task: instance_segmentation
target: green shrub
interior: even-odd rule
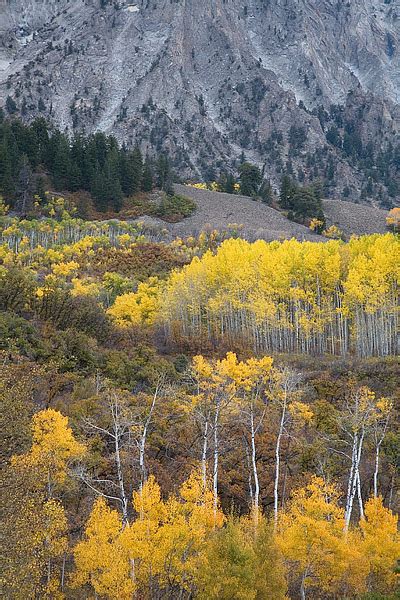
[[[174,222],[186,217],[192,215],[196,208],[195,202],[189,198],[178,195],[166,195],[163,199],[160,205],[155,211],[155,215],[168,221]]]

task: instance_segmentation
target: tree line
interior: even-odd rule
[[[115,137],[99,132],[89,136],[78,134],[72,138],[49,125],[44,118],[38,118],[28,126],[16,119],[8,120],[0,113],[0,193],[22,215],[28,214],[32,209],[36,194],[44,200],[46,191],[49,185],[56,191],[86,191],[91,193],[96,209],[103,212],[109,209],[119,212],[124,197],[129,197],[140,191],[149,192],[156,186],[168,192],[171,188],[172,173],[168,157],[164,154],[157,157],[143,157],[139,146],[129,149],[124,145],[120,146]]]

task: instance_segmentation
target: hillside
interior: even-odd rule
[[[337,200],[324,200],[323,205],[324,211],[328,225],[335,225],[348,237],[353,234],[358,235],[365,235],[375,233],[384,233],[387,231],[386,222],[387,211],[366,205],[358,205],[353,203]]]
[[[144,153],[169,152],[180,174],[210,180],[222,170],[234,170],[243,152],[247,160],[265,167],[275,187],[286,169],[301,181],[325,180],[329,196],[389,204],[400,201],[399,165],[400,93],[399,5],[395,0],[358,0],[333,2],[329,0],[288,0],[284,2],[226,0],[160,0],[155,3],[100,0],[49,0],[39,3],[11,0],[0,3],[0,102],[10,114],[18,114],[28,121],[41,114],[70,133],[101,131],[111,133],[129,146],[138,143]]]
[[[172,236],[187,237],[191,235],[198,235],[201,231],[213,229],[224,231],[231,229],[239,231],[241,236],[251,241],[257,239],[274,240],[295,238],[299,240],[321,241],[321,236],[314,234],[305,226],[290,221],[280,212],[262,203],[243,196],[198,189],[189,186],[174,185],[177,194],[190,198],[196,203],[196,209],[193,215],[178,223],[167,224],[159,219],[152,218],[138,219],[150,227],[161,227],[168,230]],[[335,200],[324,200],[323,205],[327,221],[327,226],[336,225],[348,239],[352,234],[359,235],[387,232],[386,219],[387,211],[368,206]]]

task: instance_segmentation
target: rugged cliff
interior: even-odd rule
[[[184,175],[210,177],[221,168],[233,168],[240,156],[264,166],[273,183],[277,184],[283,171],[289,170],[301,181],[324,178],[328,195],[390,203],[400,199],[400,4],[398,0],[150,0],[111,3],[106,0],[54,0],[42,1],[10,0],[0,4],[0,101],[12,113],[20,113],[26,119],[42,114],[70,131],[110,131],[127,144],[139,142],[144,150],[167,148]]]

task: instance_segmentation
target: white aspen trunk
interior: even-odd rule
[[[353,506],[355,495],[358,490],[360,476],[359,473],[359,467],[360,463],[365,431],[363,431],[358,444],[356,448],[355,457],[353,452],[352,462],[354,459],[354,468],[352,464],[352,479],[347,513],[345,515],[345,532],[347,533],[350,523]],[[361,495],[361,486],[360,488],[359,496],[360,510],[360,516],[364,514]]]
[[[120,454],[120,449],[119,444],[120,440],[118,430],[115,433],[115,457],[117,468],[117,474],[120,491],[121,499],[122,511],[123,521],[124,527],[128,522],[128,499],[126,495],[123,475]]]
[[[375,455],[375,464],[373,481],[374,483],[374,497],[377,498],[378,494],[378,480],[380,460],[380,448],[385,438],[385,437],[389,422],[390,414],[388,413],[385,421],[381,437],[378,440],[376,432],[375,433],[376,446]]]
[[[216,523],[216,519],[218,506],[218,473],[219,451],[219,442],[218,429],[219,423],[220,401],[218,398],[217,400],[214,418],[214,454],[213,477],[213,503],[214,523]]]
[[[128,521],[128,499],[126,494],[120,451],[120,444],[123,433],[121,431],[121,419],[119,401],[115,394],[110,400],[110,405],[113,422],[113,434],[115,454],[115,460],[117,471],[117,476],[120,493],[120,497],[122,509],[123,525],[127,525]]]
[[[373,479],[374,493],[374,498],[377,498],[378,494],[378,478],[379,468],[380,448],[381,443],[381,439],[376,446],[375,459],[375,466]]]
[[[203,433],[203,443],[201,463],[202,475],[203,490],[206,490],[207,484],[207,462],[208,440],[208,429],[209,425],[208,420],[206,420]]]
[[[306,569],[303,574],[302,577],[300,590],[300,594],[301,600],[306,600],[306,591],[305,582],[307,575],[307,569]]]
[[[284,403],[283,404],[279,430],[276,444],[275,453],[275,469],[274,492],[274,529],[276,532],[278,521],[278,514],[279,494],[278,492],[279,488],[280,466],[280,448],[286,414],[286,408],[287,400],[285,395]]]
[[[254,483],[254,501],[253,499],[254,519],[256,528],[258,524],[259,510],[259,500],[260,490],[256,459],[255,429],[254,424],[254,415],[253,404],[251,407],[250,421],[251,427],[251,452],[253,473]]]
[[[352,507],[351,509],[352,500],[351,498],[353,485],[355,466],[357,451],[358,438],[357,434],[354,434],[353,439],[352,457],[351,461],[351,465],[348,482],[348,486],[346,499],[345,516],[345,531],[347,532],[349,526],[351,513]]]
[[[141,481],[140,482],[140,492],[145,484],[147,478],[146,474],[145,459],[145,450],[148,432],[155,406],[159,390],[159,384],[158,384],[154,393],[151,406],[149,412],[143,428],[142,434],[139,443],[139,464]]]
[[[249,490],[250,502],[250,506],[253,506],[253,500],[254,496],[253,489],[253,484],[252,473],[251,462],[249,452],[248,444],[246,439],[244,437],[244,445],[245,449],[247,466],[248,470],[248,482]]]
[[[364,510],[362,496],[361,488],[360,473],[358,468],[357,470],[357,491],[359,506],[360,519],[364,519]]]

